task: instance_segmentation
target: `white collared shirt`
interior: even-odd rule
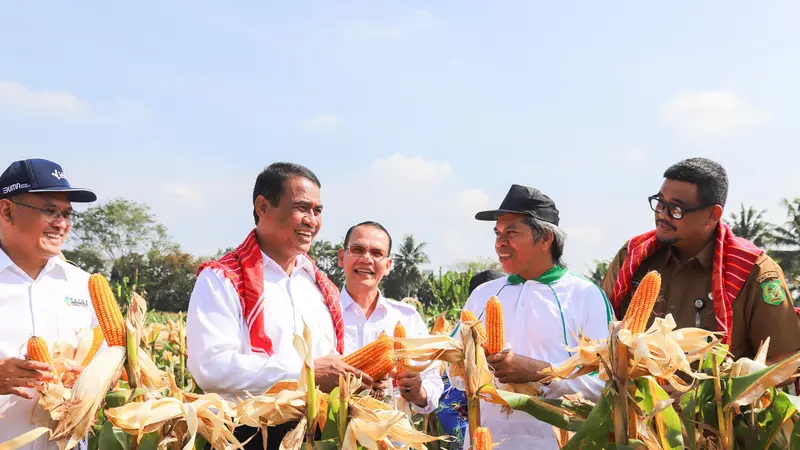
[[[405,303],[387,299],[379,292],[377,304],[371,316],[367,319],[360,305],[356,304],[345,288],[340,292],[340,298],[345,328],[345,336],[344,355],[349,354],[377,339],[381,332],[385,332],[391,337],[398,321],[402,322],[408,338],[430,336],[427,327],[419,314],[413,306]],[[410,404],[413,411],[422,414],[432,413],[437,407],[444,388],[440,375],[440,363],[436,362],[421,373],[423,387],[427,395],[427,405],[423,408]]]
[[[497,296],[503,307],[505,344],[516,354],[557,365],[568,359],[571,354],[565,349],[577,347],[576,337],[582,334],[590,339],[606,339],[609,335],[608,323],[613,317],[613,312],[602,290],[590,280],[568,273],[549,285],[531,279],[521,284],[509,284],[507,276],[487,282],[477,287],[469,297],[463,308],[473,311],[485,327],[485,304],[491,296]],[[540,449],[558,449],[551,425],[540,421],[523,412],[514,412],[507,418],[499,406],[481,401],[481,421],[483,426],[488,427],[493,436],[500,436],[506,440],[502,446],[510,450],[535,448]],[[544,387],[543,397],[557,398],[565,394],[581,392],[586,399],[596,402],[606,384],[595,375],[585,375],[575,379],[555,381]],[[463,387],[463,380],[451,380],[455,386]],[[465,436],[464,449],[469,448],[469,436]]]
[[[316,285],[312,262],[306,257],[298,254],[294,270],[290,276],[276,263],[262,252],[264,271],[264,322],[266,334],[271,340],[274,352],[272,356],[253,353],[250,348],[249,333],[236,289],[219,269],[207,268],[200,272],[190,299],[187,316],[187,366],[200,387],[205,391],[218,393],[229,400],[236,401],[236,395],[245,400],[247,391],[253,395],[260,395],[275,383],[285,379],[299,379],[302,362],[293,345],[294,334],[303,335],[303,320],[312,332],[314,359],[336,353],[335,336],[332,319],[321,292]]]
[[[62,260],[59,256],[51,257],[34,281],[0,249],[0,358],[15,357],[24,359],[26,354],[26,342],[33,335],[42,337],[52,351],[54,343],[58,341],[68,342],[73,346],[77,346],[77,331],[97,326],[97,320],[90,299],[88,287],[89,273]],[[39,426],[47,426],[49,415],[36,405],[37,396],[35,389],[28,389],[35,395],[32,401],[15,395],[0,395],[0,443],[21,435]],[[55,442],[48,442],[48,436],[44,435],[21,449],[30,450],[57,449]]]

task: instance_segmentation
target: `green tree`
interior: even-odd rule
[[[453,265],[452,270],[459,272],[468,272],[470,271],[475,274],[488,270],[502,271],[502,267],[500,263],[496,258],[479,257],[474,259],[461,261]]]
[[[800,291],[800,197],[791,200],[785,199],[782,202],[786,210],[788,219],[783,226],[775,227],[772,233],[774,241],[775,249],[771,252],[783,270],[788,282],[793,289],[796,300]]]
[[[99,273],[106,274],[106,262],[101,254],[95,249],[87,245],[82,243],[72,250],[65,250],[62,252],[64,256],[68,261],[73,263],[85,271],[91,273]]]
[[[73,232],[78,242],[105,254],[109,261],[115,261],[120,258],[138,251],[145,251],[156,248],[163,248],[169,246],[166,227],[158,222],[147,205],[120,198],[115,198],[105,203],[91,207],[79,216],[73,225]]]
[[[383,279],[383,291],[385,296],[391,298],[400,299],[411,296],[415,296],[425,280],[419,266],[429,262],[429,258],[424,250],[427,245],[425,242],[417,243],[412,235],[406,235],[398,249],[393,255],[393,267],[389,274]]]
[[[768,246],[773,240],[772,232],[773,226],[763,219],[764,210],[758,211],[752,207],[746,208],[742,203],[739,213],[732,213],[730,217],[730,223],[732,230],[735,235],[749,240],[759,247],[764,248]]]
[[[465,304],[469,296],[469,282],[473,275],[471,269],[464,272],[448,271],[444,273],[440,267],[438,274],[433,273],[426,275],[424,284],[418,289],[417,298],[424,307],[427,319],[434,317],[446,311],[450,319],[458,318],[458,312]]]
[[[608,270],[610,260],[594,260],[595,267],[586,274],[586,277],[592,280],[596,284],[600,285]]]
[[[317,240],[313,242],[309,252],[309,255],[315,262],[321,271],[325,273],[337,287],[342,288],[344,284],[345,280],[343,269],[338,266],[338,251],[343,248],[341,244],[334,245],[330,241],[322,240]]]

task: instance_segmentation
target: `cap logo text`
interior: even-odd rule
[[[63,171],[54,170],[54,171],[51,175],[58,179],[64,179],[66,178]]]
[[[9,186],[3,187],[2,192],[3,195],[10,193],[19,189],[29,188],[31,186],[27,183],[16,183]]]

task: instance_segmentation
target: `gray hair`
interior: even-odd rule
[[[534,237],[534,242],[537,242],[550,236],[554,236],[550,249],[551,254],[554,264],[560,267],[567,267],[562,259],[564,251],[566,236],[566,232],[562,229],[552,223],[546,222],[532,216],[526,216],[522,219],[524,223],[532,228]]]

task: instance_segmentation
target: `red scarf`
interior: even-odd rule
[[[198,268],[198,274],[206,267],[222,270],[225,275],[233,284],[239,296],[243,312],[250,335],[250,341],[252,352],[259,353],[273,354],[272,342],[266,332],[264,324],[264,303],[266,299],[262,297],[263,289],[263,259],[254,228],[241,245],[233,251],[226,254],[217,261],[211,260],[205,262]],[[316,283],[321,292],[332,319],[336,336],[336,348],[339,353],[343,353],[344,335],[344,329],[343,320],[339,298],[339,291],[329,279],[312,261]]]
[[[716,235],[716,242],[712,270],[712,291],[714,311],[719,329],[724,333],[723,343],[729,343],[733,324],[733,315],[732,304],[745,283],[757,259],[764,252],[749,241],[734,235],[728,225],[720,222]],[[654,254],[661,246],[655,236],[655,230],[635,237],[628,242],[627,255],[616,281],[610,301],[619,317],[621,303],[631,290],[631,280],[642,262]]]

